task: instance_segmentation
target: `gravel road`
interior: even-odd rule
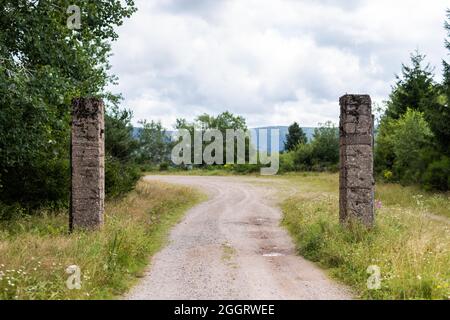
[[[126,295],[124,299],[247,299],[251,300],[260,299],[290,300],[295,299],[351,299],[352,295],[347,288],[332,281],[315,265],[296,255],[293,243],[286,231],[279,224],[282,215],[276,204],[275,198],[278,182],[266,179],[265,184],[263,178],[233,177],[159,176],[149,176],[145,179],[186,185],[197,187],[209,195],[209,200],[189,210],[183,220],[171,231],[169,244],[154,256],[142,280]]]

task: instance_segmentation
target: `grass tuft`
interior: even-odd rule
[[[11,299],[110,299],[127,291],[147,265],[150,257],[165,244],[170,228],[179,221],[185,211],[204,197],[196,191],[187,187],[170,185],[158,182],[150,182],[140,181],[134,191],[120,201],[107,203],[104,228],[97,232],[76,232],[68,235],[67,229],[68,217],[64,214],[55,214],[44,212],[38,216],[24,217],[0,224],[0,300]],[[65,271],[70,264],[80,266],[82,286],[80,290],[69,290],[65,284],[69,276]]]
[[[377,199],[381,200],[381,208],[377,209],[376,226],[372,231],[356,226],[351,229],[342,228],[338,221],[338,210],[337,175],[322,174],[315,176],[310,175],[291,177],[291,183],[298,187],[298,193],[283,202],[282,207],[284,214],[283,222],[296,242],[300,254],[328,269],[331,275],[352,286],[365,299],[450,299],[450,224],[445,221],[438,221],[430,218],[430,214],[447,216],[450,205],[445,195],[424,194],[418,197],[414,188],[406,188],[395,185],[377,185]],[[367,286],[368,275],[367,268],[372,265],[378,266],[381,271],[381,290],[370,290]],[[433,201],[437,201],[444,208],[438,208]],[[328,187],[324,187],[324,181],[328,181]]]

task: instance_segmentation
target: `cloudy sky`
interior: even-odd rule
[[[191,119],[203,113],[217,114],[226,110],[245,116],[248,126],[287,125],[297,120],[303,126],[314,126],[329,120],[338,123],[338,97],[345,93],[369,93],[376,102],[382,102],[388,95],[396,73],[400,72],[401,63],[408,61],[410,52],[419,49],[436,68],[437,79],[440,80],[441,60],[447,55],[443,45],[446,34],[443,28],[446,7],[450,7],[449,0],[178,0],[137,0],[138,12],[119,29],[120,40],[113,45],[112,72],[119,77],[119,85],[111,89],[115,92],[121,92],[125,99],[124,105],[133,110],[136,122],[140,119],[160,120],[169,129],[178,117]]]

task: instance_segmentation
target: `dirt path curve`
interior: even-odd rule
[[[174,176],[147,176],[146,180],[155,180],[198,187],[209,195],[209,200],[188,211],[183,221],[172,230],[169,243],[162,251],[155,255],[142,281],[126,295],[125,299],[296,299],[348,299],[352,297],[348,289],[329,280],[321,269],[295,254],[295,248],[288,234],[279,224],[281,213],[274,203],[275,188],[268,183],[260,184],[254,182],[263,180],[259,178],[215,177]]]

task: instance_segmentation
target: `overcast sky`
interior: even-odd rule
[[[437,79],[441,78],[441,60],[447,55],[443,44],[446,34],[443,28],[446,8],[450,6],[447,0],[223,0],[137,0],[138,12],[119,29],[120,39],[113,45],[112,72],[119,77],[119,85],[111,89],[115,92],[121,92],[125,98],[124,105],[134,111],[136,123],[139,119],[160,120],[170,130],[178,117],[191,119],[203,113],[216,114],[226,110],[246,117],[248,126],[288,125],[296,120],[303,126],[314,126],[329,120],[337,123],[339,115],[338,97],[346,93],[369,93],[376,102],[382,102],[388,95],[396,73],[400,73],[401,63],[408,61],[410,52],[419,49],[436,69]]]

